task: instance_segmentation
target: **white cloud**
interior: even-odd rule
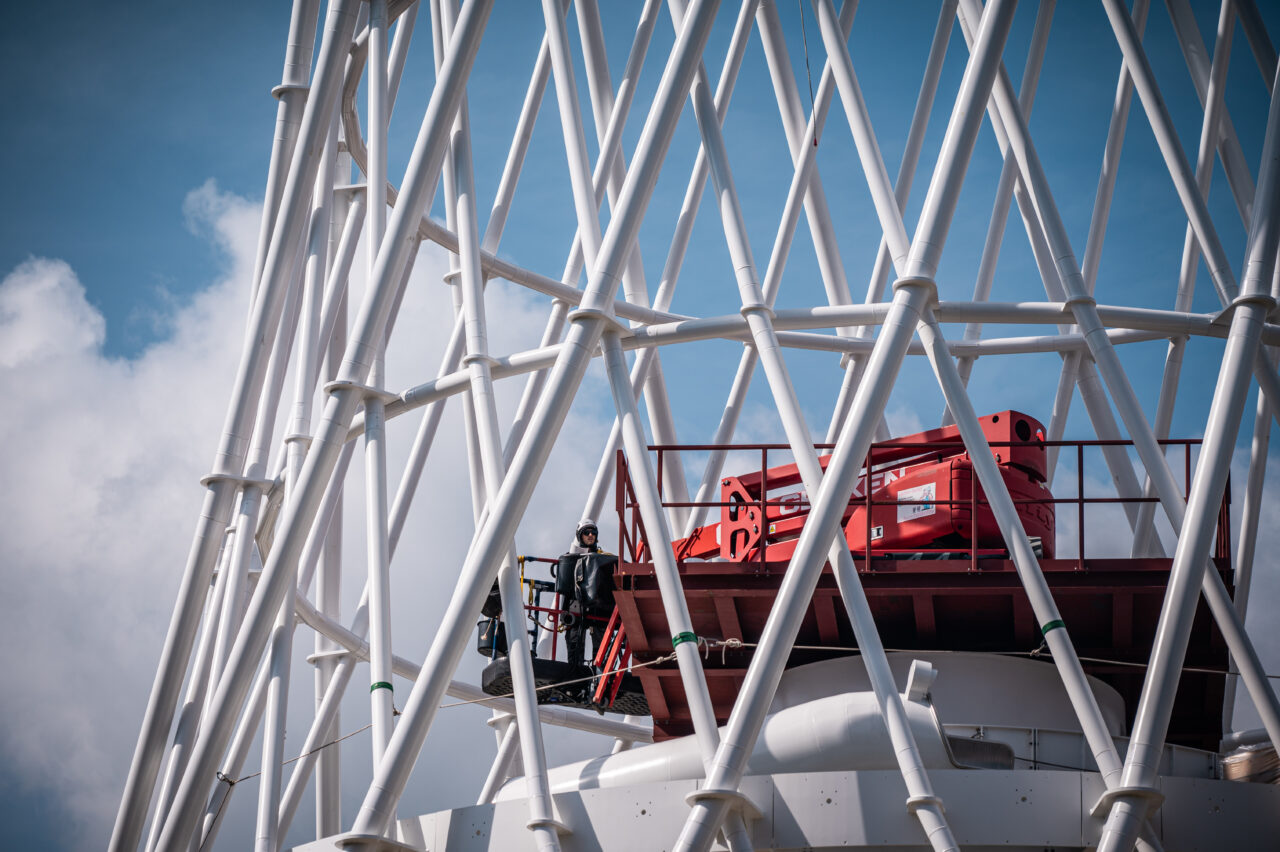
[[[0,713],[6,721],[0,741],[6,760],[29,790],[51,790],[62,799],[63,812],[90,845],[99,845],[111,824],[151,676],[181,568],[200,497],[197,482],[216,435],[236,350],[221,351],[244,313],[232,278],[216,283],[179,311],[174,338],[152,347],[135,361],[112,360],[101,353],[106,327],[72,270],[61,261],[31,260],[0,282],[3,319],[0,385],[7,401],[0,418],[7,486],[0,495],[0,557],[6,590],[0,640],[24,653],[5,655],[0,674],[13,688],[0,691]],[[222,212],[230,218],[250,208],[242,202]]]
[[[20,790],[54,798],[80,848],[100,847],[109,834],[203,494],[198,482],[212,459],[241,345],[260,208],[206,184],[190,194],[183,208],[190,227],[223,250],[225,265],[218,279],[183,305],[170,303],[160,325],[170,333],[132,360],[104,356],[105,323],[71,268],[60,260],[30,259],[0,282],[0,430],[6,486],[0,493],[0,563],[6,590],[0,609],[0,641],[23,652],[4,655],[0,675],[11,688],[0,691],[0,752]],[[452,399],[393,568],[397,586],[394,620],[397,653],[420,660],[432,635],[433,616],[447,601],[473,529],[459,401]],[[579,514],[612,411],[597,371],[588,373],[584,405],[575,406],[521,532],[520,551],[554,555],[566,541]],[[439,279],[445,269],[443,253],[427,247],[418,261],[388,358],[389,387],[398,389],[433,377],[453,319],[450,295]],[[505,282],[493,281],[486,299],[496,354],[537,344],[546,303]],[[441,711],[441,735],[429,739],[423,761],[442,759],[460,748],[480,749],[475,773],[484,773],[493,738],[483,726],[461,727],[476,711]],[[362,466],[357,457],[348,480],[345,608],[348,618],[363,581]],[[295,751],[305,733],[311,677],[301,659],[311,648],[309,631],[300,631],[295,644],[295,699],[288,749]],[[392,494],[422,412],[389,423]],[[366,742],[347,759],[347,796],[358,795],[367,779]],[[515,378],[499,391],[502,417],[509,419],[524,382]],[[368,718],[357,688],[343,729],[358,729]],[[237,795],[238,824],[251,822],[257,788]],[[219,839],[222,848],[239,848],[246,840],[230,824]],[[363,275],[355,273],[351,314],[363,293]],[[305,807],[295,823],[309,828]]]
[[[60,261],[31,259],[21,265],[6,278],[0,291],[0,367],[8,371],[43,361],[53,361],[74,357],[99,346],[105,338],[105,324],[100,314],[86,302],[84,289],[68,265]]]

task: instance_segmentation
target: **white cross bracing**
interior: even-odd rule
[[[1106,785],[1115,789],[1100,849],[1153,848],[1143,820],[1199,593],[1204,595],[1272,742],[1280,733],[1280,706],[1242,621],[1257,541],[1271,420],[1280,416],[1279,327],[1267,323],[1276,295],[1278,110],[1268,111],[1277,57],[1253,0],[1222,3],[1210,53],[1199,24],[1217,10],[1169,0],[1157,48],[1143,45],[1149,2],[1057,10],[1067,34],[1055,41],[1053,1],[1017,15],[1010,0],[942,0],[936,21],[917,21],[821,0],[801,8],[755,0],[719,14],[715,0],[607,4],[542,0],[542,16],[483,0],[431,0],[428,36],[416,2],[368,0],[294,0],[242,360],[111,843],[112,850],[211,848],[255,737],[263,740],[256,849],[277,850],[314,775],[318,834],[385,834],[446,694],[491,706],[501,746],[479,800],[523,771],[533,840],[541,850],[560,848],[541,726],[565,726],[628,742],[651,738],[646,726],[537,705],[520,617],[515,541],[593,359],[601,355],[616,414],[581,514],[601,516],[618,446],[625,450],[672,634],[692,629],[670,543],[702,523],[701,511],[663,507],[648,443],[732,442],[756,397],[775,410],[813,507],[725,731],[717,730],[696,644],[675,648],[707,777],[674,848],[706,850],[720,830],[733,850],[751,848],[735,792],[823,564],[832,565],[923,834],[934,849],[956,848],[947,817],[920,760],[856,569],[836,530],[871,440],[886,435],[889,403],[937,406],[961,430],[1039,624],[1062,623],[977,420],[973,399],[1040,398],[1036,371],[1060,362],[1047,438],[1061,439],[1069,421],[1105,440],[1129,437],[1137,451],[1103,450],[1113,493],[1157,497],[1170,529],[1160,534],[1153,502],[1125,508],[1134,555],[1174,552],[1174,565],[1127,761],[1118,756],[1064,626],[1044,636]],[[461,397],[469,480],[428,486],[470,491],[475,527],[460,567],[428,564],[439,589],[454,590],[425,646],[392,648],[391,624],[421,605],[394,592],[390,569],[451,396]],[[396,322],[418,258],[443,250],[455,319],[433,377],[388,387],[387,345],[417,330]],[[1186,232],[1175,275],[1176,234],[1136,265],[1119,252],[1112,272],[1102,244],[1151,240],[1146,222],[1110,216],[1125,192],[1125,137],[1146,161],[1163,158]],[[337,721],[342,695],[364,660],[369,663],[374,776],[352,825],[340,824],[340,754]],[[1236,555],[1236,603],[1205,563],[1251,380],[1260,387]],[[482,601],[497,576],[505,606],[515,700],[492,698],[454,676]],[[1112,86],[1071,92],[1109,115],[1105,137],[1085,137],[1079,103],[1040,103],[1034,135],[1028,122],[1045,61],[1056,48],[1076,64],[1107,64]],[[286,765],[284,730],[296,623],[315,631],[316,709],[297,761]],[[540,344],[518,351],[486,311],[486,284],[498,279],[547,311]],[[342,489],[357,442],[364,441],[366,561],[342,580]],[[1204,440],[1187,501],[1161,450],[1188,381]],[[1201,109],[1194,165],[1161,90],[1191,84]],[[782,131],[761,114],[732,115],[735,81],[757,88],[771,83]],[[1157,393],[1140,398],[1127,348],[1166,349]],[[902,80],[920,81],[909,126],[874,126],[870,114],[903,92]],[[527,162],[568,172],[538,185],[537,214],[521,213],[517,187]],[[1221,363],[1210,400],[1180,373],[1190,348]],[[997,267],[1014,201],[1030,247],[1002,277]],[[521,81],[497,55],[536,56],[519,110],[491,108]],[[822,470],[805,413],[827,405],[834,459]],[[692,502],[712,500],[727,456],[706,455]],[[422,114],[404,93],[416,57],[431,63]],[[664,465],[661,489],[674,502],[692,501],[680,462]],[[400,471],[389,469],[387,440],[417,422]],[[986,364],[1034,363],[994,373],[1001,388],[968,387]],[[942,394],[933,396],[905,362],[922,353]],[[394,150],[393,107],[398,127],[421,123],[412,149]],[[365,587],[355,612],[341,613],[340,583]],[[1135,90],[1155,142],[1127,122]],[[398,676],[413,686],[394,720],[390,683]],[[1054,165],[1091,157],[1097,183]],[[1091,210],[1082,256],[1067,224]],[[1260,77],[1240,54],[1231,66],[1233,36],[1244,34]],[[1218,303],[1195,297],[1202,258]],[[518,52],[504,14],[531,25]],[[716,371],[726,342],[741,353],[735,370]],[[752,249],[778,222],[763,270]],[[561,273],[513,256],[565,257]],[[1017,93],[1003,63],[1026,57]],[[709,177],[715,205],[694,230]],[[870,271],[864,294],[849,281],[864,260]],[[520,399],[503,426],[499,395]],[[477,185],[495,197],[483,224]],[[506,239],[508,223],[529,229],[546,230]],[[802,213],[811,239],[793,247]],[[1078,390],[1088,418],[1069,417]],[[1210,186],[1220,166],[1230,198]],[[927,193],[909,202],[917,171]],[[704,400],[728,391],[709,417]],[[706,63],[724,54],[716,81]]]

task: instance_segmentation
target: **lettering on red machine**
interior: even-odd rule
[[[975,549],[993,557],[1008,550],[974,473],[972,460],[954,426],[921,432],[873,445],[869,462],[854,486],[842,523],[847,544],[854,556],[930,558],[930,553],[948,554]],[[789,464],[722,478],[720,522],[697,529],[691,537],[674,543],[679,558],[780,562],[790,560],[811,508],[795,464]],[[1005,410],[979,419],[991,452],[1028,536],[1041,539],[1044,558],[1052,558],[1054,550],[1055,511],[1045,479],[1046,461],[1043,424],[1028,415]],[[820,457],[824,469],[831,457]]]

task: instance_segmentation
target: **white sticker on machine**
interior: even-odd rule
[[[897,497],[900,502],[897,508],[897,519],[899,523],[935,514],[936,506],[933,502],[936,498],[936,483],[931,482],[919,486],[903,489],[898,493]]]

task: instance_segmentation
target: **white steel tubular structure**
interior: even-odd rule
[[[228,848],[465,849],[762,849],[799,847],[1201,849],[1162,803],[1180,795],[1168,727],[1196,620],[1212,622],[1224,654],[1222,731],[1244,710],[1259,720],[1223,742],[1277,743],[1276,630],[1258,590],[1275,587],[1277,541],[1267,522],[1269,430],[1279,422],[1280,128],[1274,10],[1251,0],[1075,3],[957,0],[918,4],[692,0],[495,2],[481,0],[293,0],[277,109],[245,336],[233,390],[109,846],[115,852]],[[963,763],[945,718],[924,722],[932,669],[919,662],[905,683],[872,612],[873,570],[841,537],[870,446],[941,411],[965,445],[1080,742],[1074,843],[1043,839],[992,802],[1034,781]],[[534,663],[549,652],[524,616],[535,568],[519,554],[558,554],[581,516],[610,536],[625,527],[618,460],[623,459],[671,643],[666,660],[686,699],[698,778],[663,778],[620,806],[585,792],[607,783],[585,771],[567,792],[556,766],[655,741],[649,722],[546,704]],[[1058,512],[1059,550],[1078,535],[1088,556],[1173,557],[1126,742],[1074,643],[1086,626],[1066,618],[978,415],[1015,408],[1038,412],[1048,439],[1099,440],[1093,469],[1051,445],[1048,484],[1063,499],[1078,486],[1115,499],[1105,518]],[[795,466],[809,513],[758,638],[748,649],[694,634],[699,595],[671,547],[718,513],[717,492],[743,440],[771,439]],[[782,761],[790,740],[767,720],[785,707],[802,623],[828,569],[857,648],[890,756],[874,768],[888,793],[866,793],[832,822],[798,806],[784,821],[781,791],[803,772],[834,772],[857,788],[860,767]],[[511,691],[488,695],[464,655],[491,588],[502,599]],[[715,648],[749,654],[729,705],[712,686]],[[1204,436],[1183,477],[1160,440]],[[1239,460],[1234,529],[1216,530],[1233,459]],[[1215,534],[1233,546],[1230,588],[1210,560]],[[699,444],[698,450],[655,455],[649,445]],[[1278,813],[1276,797],[1250,793],[1252,806]],[[422,303],[446,317],[424,333]],[[1254,405],[1253,433],[1240,432],[1246,405]],[[835,448],[820,460],[815,427]]]

